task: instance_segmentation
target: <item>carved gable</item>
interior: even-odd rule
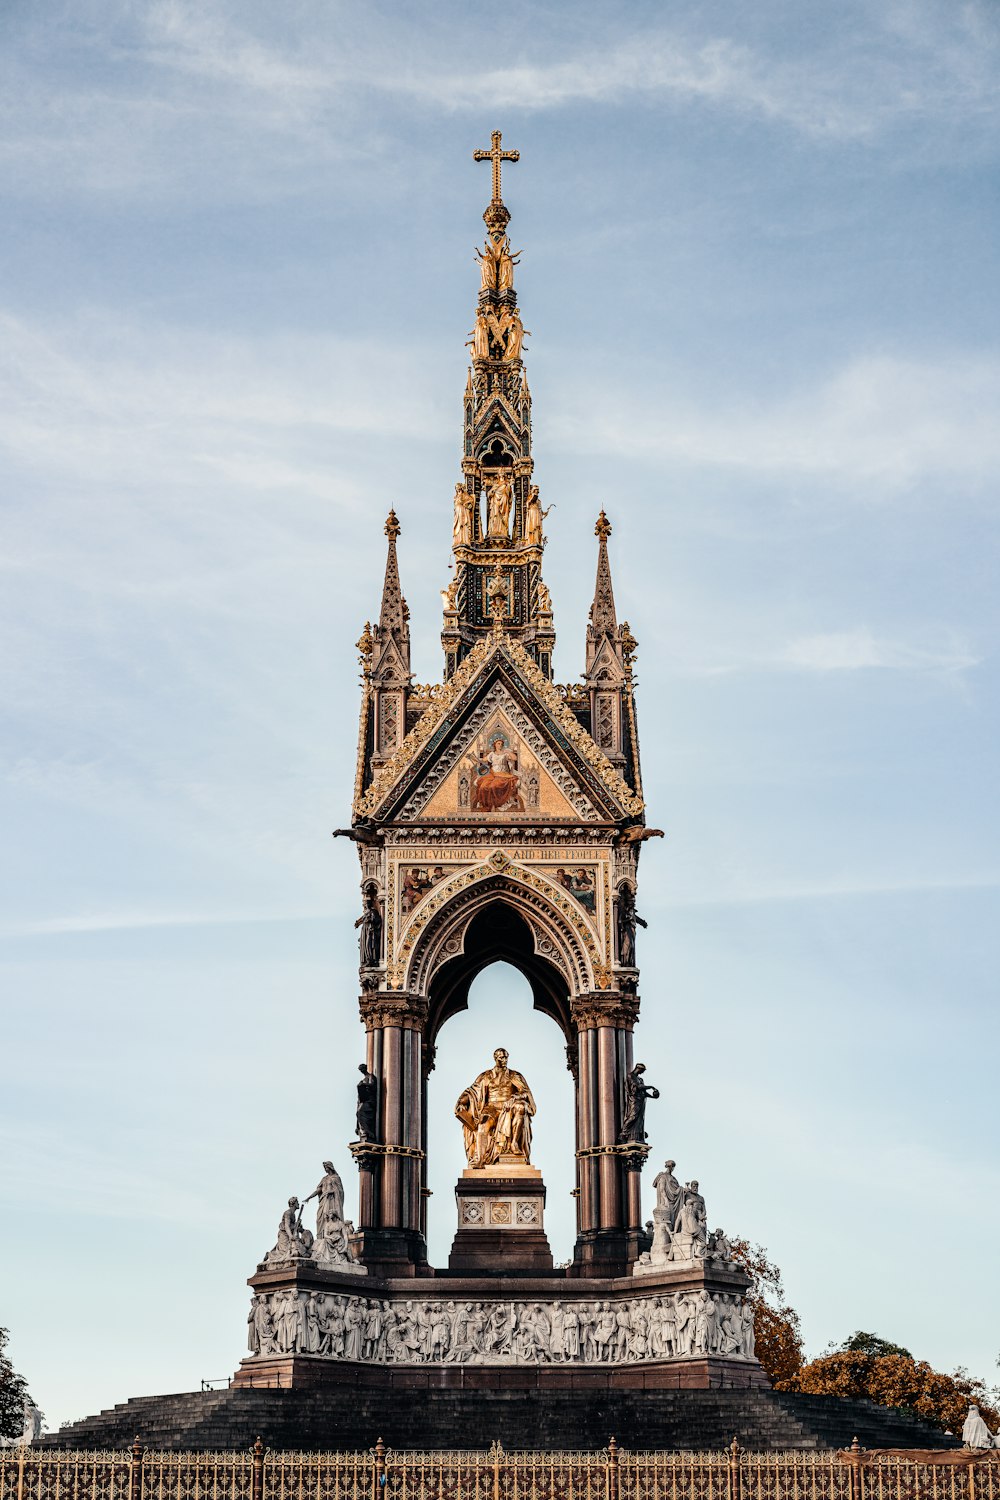
[[[357,811],[380,821],[504,822],[512,819],[544,822],[607,823],[642,812],[642,804],[576,719],[519,643],[503,638],[484,641],[474,650],[362,797]]]

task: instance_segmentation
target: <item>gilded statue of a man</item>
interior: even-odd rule
[[[536,1112],[535,1100],[522,1074],[508,1068],[508,1052],[499,1047],[494,1053],[494,1066],[477,1077],[474,1083],[464,1090],[456,1105],[455,1114],[463,1126],[467,1159],[470,1167],[484,1168],[503,1161],[529,1164],[532,1132],[531,1120]]]

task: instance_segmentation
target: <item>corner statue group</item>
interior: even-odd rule
[[[523,1075],[508,1068],[508,1052],[499,1047],[494,1053],[494,1066],[480,1074],[473,1083],[463,1091],[456,1105],[455,1114],[463,1125],[467,1160],[471,1168],[482,1169],[500,1162],[529,1164],[532,1133],[531,1119],[537,1111],[533,1095]]]

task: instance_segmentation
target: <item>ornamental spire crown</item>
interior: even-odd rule
[[[474,252],[480,279],[473,326],[468,338],[471,360],[463,397],[463,445],[460,480],[456,483],[453,502],[453,581],[444,594],[443,644],[449,678],[482,636],[500,631],[516,635],[549,678],[554,640],[551,601],[541,575],[545,517],[538,486],[532,483],[531,398],[522,360],[528,332],[522,322],[514,279],[520,256],[506,235],[511,216],[502,199],[502,164],[519,161],[519,151],[503,149],[501,132],[493,131],[490,149],[475,150],[474,160],[491,162],[492,196],[483,216],[487,231],[483,245]]]

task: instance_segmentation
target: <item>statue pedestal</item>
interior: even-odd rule
[[[552,1272],[553,1260],[543,1223],[546,1190],[539,1170],[523,1162],[501,1163],[487,1169],[465,1169],[456,1186],[458,1227],[449,1258],[449,1271],[470,1275],[522,1275]]]

